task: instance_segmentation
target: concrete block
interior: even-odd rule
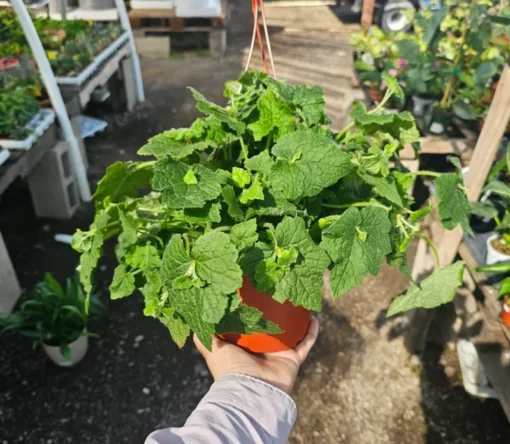
[[[80,115],[76,116],[71,119],[71,123],[74,134],[77,140],[85,167],[88,169],[89,165],[88,159],[86,151],[85,143],[81,136],[81,130],[80,125],[79,116]]]
[[[136,84],[133,64],[132,57],[126,57],[121,63],[122,76],[124,84],[125,99],[127,111],[132,111],[135,106],[137,102],[137,97]]]
[[[139,33],[134,33],[135,41],[137,49],[139,55],[143,57],[162,58],[166,59],[169,58],[171,49],[170,38],[169,36],[147,36],[143,34]]]
[[[14,307],[21,294],[21,290],[5,244],[0,232],[0,309],[0,313],[10,313]]]
[[[80,203],[76,180],[71,161],[68,143],[60,140],[54,148],[45,155],[28,176],[28,181],[34,207],[37,216],[42,217],[61,219],[70,219],[78,208]]]
[[[216,30],[211,30],[209,34],[209,46],[210,52],[212,56],[222,56],[225,54],[227,47],[227,31],[224,29],[218,29]]]

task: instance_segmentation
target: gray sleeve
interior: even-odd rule
[[[154,432],[146,439],[145,444],[226,444],[231,443],[282,444],[286,443],[296,419],[297,411],[295,403],[287,394],[273,386],[255,378],[238,374],[228,374],[216,381],[188,419],[183,427],[163,429]]]

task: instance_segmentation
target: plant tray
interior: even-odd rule
[[[0,145],[2,148],[16,150],[29,150],[34,144],[38,138],[42,136],[55,120],[55,112],[51,109],[41,109],[25,127],[31,131],[31,134],[23,140],[0,139]]]
[[[6,162],[6,160],[10,157],[10,153],[8,150],[4,149],[0,149],[0,165],[1,165]]]
[[[58,84],[63,85],[73,85],[77,86],[81,85],[92,76],[101,64],[111,56],[128,40],[129,36],[127,32],[125,32],[121,35],[104,50],[99,54],[96,57],[93,62],[84,69],[79,75],[71,77],[65,76],[57,76],[56,79]]]

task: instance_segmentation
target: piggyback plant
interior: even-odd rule
[[[293,86],[249,70],[239,80],[227,82],[225,92],[229,104],[219,107],[191,88],[199,110],[207,116],[199,118],[188,128],[173,129],[153,137],[138,153],[151,159],[139,162],[118,162],[109,167],[95,194],[96,216],[89,230],[76,232],[72,245],[81,255],[79,270],[85,290],[91,291],[93,273],[101,257],[104,242],[114,237],[118,263],[110,287],[112,299],[124,298],[139,290],[145,298],[145,314],[162,320],[178,345],[183,345],[192,329],[206,347],[211,347],[212,334],[261,332],[280,333],[280,327],[264,319],[261,312],[242,303],[237,291],[243,284],[243,274],[260,291],[280,302],[287,301],[314,311],[320,310],[324,271],[328,270],[332,293],[336,299],[363,282],[366,276],[378,274],[385,260],[409,277],[406,252],[414,236],[421,236],[418,221],[433,209],[411,210],[413,199],[407,192],[414,179],[399,161],[399,153],[406,144],[417,143],[420,136],[410,113],[384,114],[382,109],[393,94],[403,95],[394,78],[386,77],[388,88],[379,107],[369,112],[361,102],[354,105],[351,115],[353,121],[342,133],[334,135],[328,127],[322,89],[314,86]],[[457,263],[438,272],[394,300],[390,314],[416,307],[432,307],[451,300],[462,277],[463,263]],[[435,179],[440,217],[446,228],[466,227],[469,208],[459,173],[444,174]]]

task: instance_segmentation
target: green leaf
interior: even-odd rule
[[[404,99],[404,92],[398,83],[397,79],[386,72],[382,72],[382,77],[385,82],[386,83],[389,90],[395,96],[400,99]]]
[[[125,257],[126,264],[135,269],[148,270],[159,269],[161,266],[161,260],[158,249],[154,245],[146,244],[148,245],[141,246],[137,245],[132,253],[127,253]]]
[[[237,201],[236,195],[234,189],[229,184],[222,189],[222,195],[224,200],[228,207],[228,214],[236,221],[244,221],[244,214]]]
[[[263,152],[248,159],[245,163],[245,167],[249,170],[254,171],[261,172],[267,175],[269,175],[274,164],[274,160],[272,159],[270,155],[267,151],[263,151]]]
[[[113,280],[109,288],[110,292],[111,299],[115,300],[129,296],[135,291],[135,279],[133,274],[127,271],[125,264],[119,264],[116,268],[114,274]]]
[[[202,208],[206,202],[214,199],[220,195],[221,191],[221,185],[224,181],[224,177],[220,174],[212,171],[200,164],[195,164],[191,167],[183,163],[179,162],[168,157],[157,161],[155,169],[155,173],[153,181],[153,188],[162,192],[163,202],[170,208],[180,209],[189,208]],[[197,183],[186,183],[185,177],[189,175],[189,171],[193,171]]]
[[[453,104],[452,109],[454,114],[458,117],[463,120],[475,120],[476,116],[472,108],[469,104],[462,102],[457,102]]]
[[[307,229],[303,218],[299,218],[285,217],[278,225],[275,230],[276,234],[276,239],[278,247],[283,248],[295,247],[299,250],[303,249],[309,245],[311,241],[311,239]]]
[[[436,195],[439,201],[438,208],[441,222],[447,230],[453,230],[459,223],[465,232],[470,232],[468,216],[471,210],[471,206],[464,191],[460,187],[462,184],[462,180],[457,173],[450,173],[442,175],[434,181],[436,188]]]
[[[510,187],[501,181],[494,180],[490,182],[485,186],[484,191],[489,191],[499,195],[503,197],[510,198]]]
[[[378,275],[385,256],[392,251],[389,234],[392,227],[386,210],[376,207],[370,207],[359,209],[351,207],[337,220],[323,232],[323,239],[321,245],[336,264],[331,271],[331,280],[333,296],[338,298],[351,288],[360,285],[368,274]]]
[[[168,328],[171,336],[173,340],[179,348],[182,348],[190,334],[190,328],[186,323],[181,316],[174,314],[174,315],[162,318],[160,318],[162,323]]]
[[[462,285],[465,266],[464,261],[459,261],[436,272],[422,281],[419,286],[413,284],[406,293],[394,299],[390,306],[387,315],[389,317],[402,312],[417,308],[423,308],[430,309],[451,302],[455,296],[457,288]]]
[[[190,169],[185,175],[183,179],[184,183],[187,185],[193,185],[198,184],[198,181],[192,169]]]
[[[122,210],[118,208],[119,219],[121,223],[122,232],[119,236],[119,243],[125,248],[126,248],[136,243],[138,238],[136,230],[136,224],[134,218],[130,216],[126,216]]]
[[[242,223],[235,225],[231,228],[230,235],[230,240],[235,247],[240,251],[245,248],[251,247],[258,239],[257,226],[257,222],[255,218]]]
[[[93,198],[101,207],[104,199],[109,198],[110,203],[118,203],[122,202],[128,198],[137,197],[139,190],[149,185],[153,175],[153,170],[154,166],[152,162],[141,163],[137,162],[116,162],[108,168],[106,174],[99,182]]]
[[[229,300],[228,296],[220,292],[215,290],[211,287],[206,287],[208,288],[203,289],[203,312],[202,316],[203,320],[209,323],[213,324],[217,324],[224,316],[226,311],[229,304]]]
[[[285,270],[277,264],[274,258],[267,258],[258,263],[255,268],[255,280],[257,289],[262,292],[270,290],[275,284],[281,280],[285,273]]]
[[[187,222],[194,225],[202,225],[210,223],[217,223],[221,222],[221,204],[209,202],[201,208],[194,208],[186,209],[182,211],[182,219]]]
[[[186,275],[190,266],[190,259],[187,254],[182,236],[177,234],[174,234],[167,245],[164,252],[162,261],[161,272],[162,280],[166,283],[180,276]]]
[[[491,202],[470,202],[471,208],[471,214],[481,217],[488,218],[494,218],[498,216],[498,212],[497,208],[495,208]]]
[[[423,41],[427,46],[431,44],[435,37],[438,31],[441,24],[448,14],[449,9],[446,5],[437,9],[432,12],[432,17],[428,20],[427,25],[424,31],[422,38]]]
[[[244,190],[243,191],[239,199],[241,203],[246,204],[254,200],[264,200],[264,195],[263,188],[259,180],[255,178],[255,180],[249,188]]]
[[[102,254],[102,249],[104,241],[104,236],[110,217],[107,213],[97,213],[89,233],[78,232],[73,238],[73,247],[82,253],[80,257],[80,264],[78,268],[80,275],[80,280],[84,288],[85,294],[90,294],[92,290],[92,276],[97,266],[97,264]]]
[[[499,283],[499,287],[498,294],[500,297],[506,296],[510,294],[510,277],[504,279]]]
[[[397,188],[396,182],[392,176],[382,177],[378,177],[365,174],[360,175],[368,184],[372,185],[374,191],[380,196],[386,199],[402,208],[404,205],[400,194]]]
[[[287,199],[293,200],[308,196],[314,196],[327,187],[335,183],[341,178],[350,173],[353,169],[350,155],[341,151],[337,145],[330,139],[315,133],[306,131],[298,131],[281,137],[278,142],[272,149],[272,154],[278,158],[277,162],[272,168],[269,178],[271,186],[278,191],[282,192]]]
[[[248,171],[245,170],[237,167],[233,167],[232,172],[232,178],[235,183],[241,188],[243,188],[248,185],[249,185],[251,181],[251,177]]]
[[[432,206],[429,206],[413,212],[409,215],[409,220],[411,223],[415,223],[421,220],[432,212],[433,208]]]
[[[324,97],[324,90],[317,86],[299,85],[295,87],[292,97],[292,103],[300,108],[303,117],[307,125],[311,125],[319,123],[323,119],[324,115],[325,102]]]
[[[205,309],[204,304],[204,289],[194,288],[183,290],[179,290],[170,288],[168,292],[171,305],[184,319],[189,326],[197,335],[202,344],[209,350],[212,350],[212,337],[215,331],[215,327],[213,323],[208,322],[204,320],[204,313]]]
[[[236,310],[226,315],[216,327],[216,333],[219,334],[248,334],[247,335],[255,333],[278,334],[283,333],[280,327],[276,324],[262,317],[262,312],[261,312],[255,308],[244,305],[240,305]]]
[[[206,114],[214,116],[218,120],[226,124],[227,125],[238,134],[241,135],[245,132],[246,126],[244,123],[236,121],[228,112],[227,110],[213,103],[208,101],[205,97],[193,88],[189,88],[197,102],[197,109],[202,112]]]
[[[258,101],[257,108],[259,112],[259,119],[248,125],[248,129],[252,131],[255,141],[259,141],[274,130],[280,135],[286,134],[293,130],[296,119],[289,106],[278,99],[272,90],[267,90]]]
[[[192,138],[198,138],[202,136],[202,131],[197,129],[197,127],[174,129],[159,134],[149,139],[147,143],[138,151],[138,155],[152,155],[159,159],[168,155],[177,160],[184,158],[197,151],[202,151],[209,147],[208,143],[204,141],[193,142]]]

